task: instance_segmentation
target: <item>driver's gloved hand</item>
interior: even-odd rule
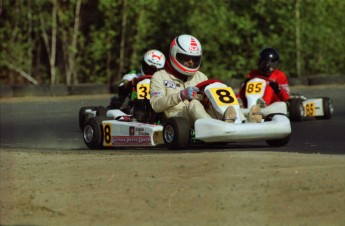
[[[180,99],[182,100],[186,100],[186,99],[190,100],[195,99],[195,96],[196,98],[198,91],[199,93],[199,88],[195,87],[189,87],[179,92]]]
[[[140,79],[135,77],[131,80],[131,84],[133,88],[134,87],[138,84],[139,80]]]
[[[272,89],[273,89],[276,94],[279,94],[280,92],[279,84],[278,83],[274,81],[270,81],[269,84]]]

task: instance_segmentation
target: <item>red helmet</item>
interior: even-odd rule
[[[180,73],[187,76],[193,76],[197,72],[199,68],[201,63],[202,49],[200,42],[194,37],[190,35],[185,35],[185,34],[176,37],[172,42],[170,46],[170,52],[169,59],[171,64],[174,68],[176,70]]]

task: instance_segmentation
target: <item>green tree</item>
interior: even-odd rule
[[[33,84],[38,84],[38,80],[31,75],[32,69],[34,49],[36,38],[30,34],[34,31],[33,10],[30,1],[26,2],[22,1],[4,1],[2,6],[1,15],[2,19],[0,21],[0,37],[1,41],[0,56],[0,63],[1,71],[8,73],[8,82],[13,82],[20,81],[22,77],[23,77]],[[1,78],[6,79],[2,72],[1,74]],[[12,8],[14,10],[7,10]]]

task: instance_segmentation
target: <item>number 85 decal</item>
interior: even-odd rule
[[[238,105],[238,102],[236,97],[232,89],[233,88],[227,87],[225,88],[210,88],[210,91],[213,98],[216,102],[218,106],[237,105]]]

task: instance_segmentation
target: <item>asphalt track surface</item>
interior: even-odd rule
[[[1,112],[0,123],[0,139],[1,149],[9,149],[25,151],[76,152],[84,151],[97,152],[88,150],[82,139],[82,135],[78,126],[78,112],[81,106],[107,106],[111,95],[100,95],[98,96],[47,97],[16,98],[8,99],[0,99],[0,108]],[[257,151],[290,152],[317,154],[345,154],[345,85],[333,86],[297,87],[291,87],[292,92],[300,93],[310,98],[315,97],[326,96],[332,98],[335,105],[335,111],[331,119],[327,120],[322,120],[308,119],[301,122],[292,122],[292,134],[290,142],[285,147],[270,147],[264,142],[227,144],[226,146],[200,146],[189,148],[186,152],[238,151]],[[163,152],[168,150],[164,148],[139,148],[133,149],[129,148],[125,148],[103,150],[103,152],[122,153]]]

